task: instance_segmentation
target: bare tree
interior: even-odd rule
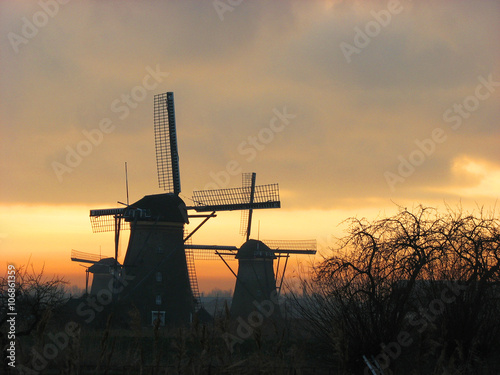
[[[65,286],[68,283],[61,278],[55,276],[51,278],[45,277],[43,268],[38,274],[31,266],[31,270],[24,268],[20,268],[16,269],[15,278],[15,296],[16,330],[15,335],[17,339],[30,335],[35,331],[41,335],[53,312],[67,301]],[[8,341],[7,336],[8,326],[7,322],[10,316],[7,315],[8,307],[8,298],[9,280],[7,276],[0,278],[0,344],[3,351],[7,346]],[[5,355],[1,358],[5,361]]]
[[[25,268],[20,268],[16,270],[16,284],[15,288],[16,302],[16,311],[18,316],[22,318],[17,326],[16,336],[20,336],[29,335],[36,327],[43,317],[50,313],[67,301],[65,286],[68,283],[63,279],[56,276],[49,278],[45,277],[43,268],[38,274],[32,267],[30,272]],[[7,308],[7,297],[8,281],[6,276],[0,279],[0,288],[2,291],[0,298],[0,307],[2,314],[0,317],[0,329],[4,325],[7,320],[6,310]]]
[[[453,302],[445,305],[442,313],[437,317],[436,322],[441,340],[440,347],[445,353],[447,357],[458,357],[467,369],[473,368],[476,362],[486,355],[491,354],[498,348],[500,331],[499,317],[500,313],[500,221],[491,213],[487,214],[481,209],[477,215],[465,214],[461,211],[455,212],[449,210],[446,218],[447,226],[444,232],[446,240],[446,256],[443,261],[443,266],[435,272],[440,279],[458,282],[466,286]],[[438,295],[435,290],[433,296]]]
[[[362,358],[363,354],[376,356],[384,345],[401,340],[401,333],[421,334],[423,329],[414,324],[410,317],[424,312],[429,303],[442,295],[444,289],[450,282],[461,283],[457,293],[445,303],[433,302],[441,311],[430,319],[425,332],[448,357],[459,352],[462,359],[482,346],[488,347],[497,336],[499,325],[492,317],[498,310],[499,290],[494,286],[500,279],[499,267],[500,223],[492,214],[486,216],[482,210],[478,215],[464,214],[460,208],[456,213],[450,209],[444,214],[439,214],[435,209],[421,206],[412,211],[403,208],[395,216],[370,222],[364,219],[349,219],[347,233],[330,255],[316,269],[312,282],[305,283],[310,295],[298,303],[300,310],[329,352],[336,354],[336,359],[342,363],[346,370],[358,370],[364,365]],[[422,339],[420,336],[411,338],[412,343]],[[436,344],[430,350],[436,350]],[[393,358],[392,365],[397,361]]]

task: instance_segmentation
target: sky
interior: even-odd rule
[[[252,237],[267,239],[316,239],[322,256],[335,246],[335,238],[343,235],[343,221],[351,216],[373,218],[395,214],[399,206],[412,208],[420,204],[434,207],[495,208],[500,190],[499,104],[500,96],[500,1],[324,1],[284,0],[136,1],[58,0],[24,1],[4,0],[0,2],[0,250],[0,275],[10,263],[63,276],[74,285],[84,286],[84,269],[70,260],[71,250],[113,255],[113,234],[92,234],[88,215],[90,209],[116,207],[126,200],[124,163],[128,165],[130,202],[161,191],[157,183],[153,126],[153,95],[174,91],[182,191],[181,196],[189,206],[193,190],[241,186],[241,173],[257,172],[257,184],[279,183],[282,209],[255,211]],[[211,220],[193,237],[193,243],[239,246],[244,240],[239,234],[240,213],[231,211]],[[198,263],[197,272],[201,290],[233,288],[234,279],[224,265]],[[298,258],[290,272],[291,279],[299,273],[297,265],[309,265],[311,258]],[[120,257],[124,257],[127,233],[123,232]],[[190,229],[199,223],[193,218]]]

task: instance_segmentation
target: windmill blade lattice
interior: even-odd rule
[[[155,143],[158,177],[159,186],[170,193],[179,194],[181,190],[180,183],[179,158],[178,154],[174,104],[173,92],[169,92],[160,94],[154,96],[154,121]]]
[[[196,272],[195,259],[193,252],[189,247],[185,247],[185,253],[188,272],[189,279],[191,288],[193,295],[195,306],[195,310],[198,311],[201,306],[201,302],[199,289]],[[191,238],[184,242],[187,246],[191,244]],[[186,231],[184,233],[184,239],[187,235]]]
[[[237,253],[238,248],[234,246],[227,246],[205,245],[193,245],[189,244],[185,246],[186,251],[190,250],[193,254],[195,260],[220,260],[219,254],[222,256],[228,256],[227,260],[233,260]]]
[[[240,235],[245,236],[247,235],[248,231],[249,222],[250,216],[250,210],[242,210],[241,214],[240,225]],[[247,197],[247,201],[251,202],[250,201],[251,190],[252,184],[252,173],[243,173],[242,176],[242,188],[248,190],[246,191]]]
[[[89,253],[78,251],[73,249],[71,253],[71,260],[76,262],[85,263],[95,264],[96,263],[103,258],[100,255]]]
[[[248,188],[234,188],[214,190],[193,191],[193,199],[195,205],[189,208],[199,212],[214,211],[225,211],[254,209],[275,208],[280,208],[279,192],[279,188],[278,184],[265,185],[255,186],[254,203],[248,201]]]
[[[262,240],[262,242],[268,246],[276,254],[308,254],[312,255],[316,253],[317,249],[317,244],[316,240]]]
[[[125,212],[125,208],[114,208],[112,209],[99,209],[90,211],[90,219],[93,233],[109,232],[115,230],[115,217],[120,217],[118,218],[123,219]],[[130,223],[126,223],[126,224],[122,222],[120,228],[125,230],[130,229]]]

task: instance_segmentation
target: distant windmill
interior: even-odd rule
[[[268,318],[279,319],[281,315],[277,302],[282,290],[283,283],[290,255],[315,255],[317,246],[315,240],[259,240],[249,239],[238,248],[234,246],[213,246],[193,245],[189,247],[196,250],[195,258],[201,260],[215,260],[217,255],[230,270],[235,277],[236,281],[231,305],[230,314],[235,319],[239,317],[246,319],[264,303],[273,303],[272,312]],[[236,273],[226,261],[238,260],[238,269]],[[286,260],[281,262],[282,257]]]
[[[214,258],[210,253],[220,257],[236,278],[236,282],[231,307],[231,316],[247,318],[261,302],[274,300],[281,292],[285,273],[290,255],[298,255],[303,254],[312,255],[316,254],[316,240],[266,240],[262,241],[250,239],[253,208],[263,208],[272,201],[266,201],[267,197],[272,197],[275,201],[279,201],[279,192],[276,184],[270,185],[256,186],[256,173],[245,173],[242,178],[242,187],[237,189],[230,189],[211,191],[193,192],[193,200],[204,208],[192,207],[198,210],[211,210],[214,206],[214,201],[221,202],[227,200],[227,196],[237,193],[241,203],[237,208],[243,210],[240,226],[240,233],[245,235],[246,241],[239,249],[235,246],[220,246],[186,245],[186,248],[195,249],[195,258],[205,260]],[[238,260],[238,272],[234,272],[225,260]],[[279,318],[280,312],[278,306],[274,306],[272,317]],[[281,258],[285,258],[284,263],[281,265]],[[277,258],[276,268],[274,262]]]
[[[144,324],[152,324],[157,318],[163,323],[188,323],[200,305],[194,262],[193,249],[208,247],[201,245],[190,245],[189,240],[195,232],[219,211],[248,210],[280,207],[278,184],[259,186],[252,185],[253,193],[249,196],[248,187],[200,191],[193,193],[194,206],[187,207],[178,194],[181,192],[173,93],[170,92],[154,96],[154,122],[156,155],[159,185],[168,192],[162,194],[148,195],[136,202],[121,208],[91,210],[90,215],[94,231],[115,231],[115,264],[118,269],[118,239],[124,223],[129,223],[131,232],[128,247],[122,267],[128,279],[126,287],[116,298],[133,303],[140,312]],[[184,225],[189,223],[189,218],[205,218],[190,234],[185,235]],[[212,250],[218,251],[229,249],[223,246],[211,246]],[[188,215],[188,210],[209,213]]]
[[[250,239],[239,247],[233,246],[186,245],[186,249],[192,249],[196,260],[222,260],[236,278],[230,313],[233,318],[241,317],[246,320],[264,301],[276,304],[281,292],[289,258],[293,255],[315,255],[317,246],[315,240],[258,240]],[[279,319],[280,311],[277,305],[273,307],[270,318]],[[227,262],[238,260],[238,269],[236,273]],[[281,262],[282,257],[285,261]]]
[[[112,289],[112,287],[115,277],[116,270],[122,266],[113,258],[102,258],[98,255],[72,250],[71,256],[71,260],[75,262],[91,264],[91,266],[86,267],[86,284],[85,293],[89,294],[88,288],[89,278],[89,274],[93,273],[92,286],[90,292],[91,295],[97,295],[99,291]]]

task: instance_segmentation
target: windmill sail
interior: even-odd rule
[[[268,246],[275,254],[305,254],[314,255],[317,250],[317,245],[316,240],[262,240],[262,242]]]
[[[125,208],[112,208],[110,209],[100,209],[90,210],[90,219],[93,233],[96,233],[114,231],[117,223],[117,219],[122,220],[126,211]],[[129,225],[124,226],[120,226],[121,229],[130,229]]]
[[[155,143],[158,177],[159,186],[170,193],[179,194],[181,190],[180,183],[180,177],[176,130],[173,92],[169,92],[160,94],[154,96],[154,121]]]
[[[256,174],[254,173],[243,173],[242,176],[242,187],[247,190],[248,200],[251,204],[253,203]],[[249,239],[251,226],[252,214],[252,209],[247,210],[242,210],[241,214],[240,227],[240,234],[246,237],[247,241]]]
[[[185,248],[186,261],[191,290],[193,294],[194,304],[195,311],[198,311],[201,307],[201,297],[198,284],[196,272],[195,262],[195,258],[192,250],[186,247]],[[191,240],[188,238],[187,243],[191,245]],[[184,235],[185,239],[187,234],[185,231]]]
[[[234,246],[228,246],[206,245],[195,245],[189,244],[185,246],[186,251],[190,250],[193,254],[195,260],[220,260],[220,256],[232,256],[232,257],[236,256],[238,248]],[[230,257],[227,259],[231,260]]]
[[[278,184],[265,185],[255,186],[255,189],[253,202],[250,202],[247,187],[235,188],[212,190],[194,191],[192,199],[196,205],[187,208],[193,209],[199,212],[212,211],[221,211],[244,210],[253,209],[276,208],[280,208],[279,189]]]
[[[89,253],[78,251],[73,249],[71,253],[71,260],[77,262],[94,264],[100,261],[102,258],[100,255]]]

